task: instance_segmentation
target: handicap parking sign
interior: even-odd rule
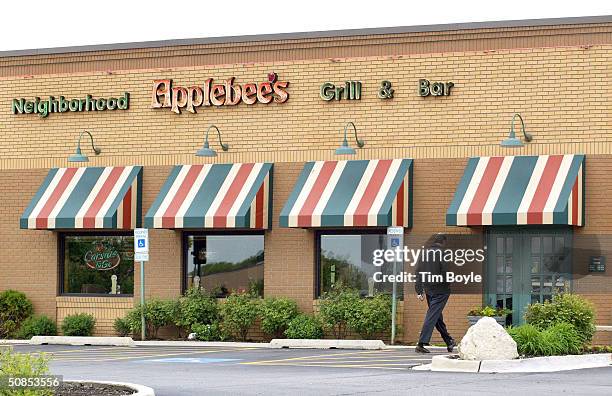
[[[138,247],[141,248],[145,248],[145,239],[138,239]]]
[[[399,247],[400,245],[400,238],[394,237],[392,238],[391,239],[391,246],[392,248]]]

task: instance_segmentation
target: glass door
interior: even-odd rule
[[[523,324],[525,310],[530,303],[541,302],[551,299],[553,294],[570,291],[571,250],[572,236],[572,230],[567,228],[532,229],[501,228],[491,228],[488,232],[488,252],[485,300],[487,305],[510,309],[512,313],[507,319],[507,324]]]

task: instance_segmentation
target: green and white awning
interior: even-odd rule
[[[446,216],[447,225],[467,226],[490,225],[527,225],[558,224],[580,226],[584,225],[584,155],[544,155],[534,156],[478,157],[470,158]]]
[[[21,217],[19,226],[23,229],[132,229],[141,225],[141,210],[142,166],[126,166],[124,167],[97,167],[57,168],[51,169],[39,189]]]
[[[280,215],[280,225],[284,227],[342,227],[411,226],[412,216],[412,159],[394,159],[389,160],[318,161],[306,163],[291,194]]]

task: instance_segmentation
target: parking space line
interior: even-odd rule
[[[247,364],[268,363],[288,361],[292,361],[323,357],[330,356],[330,354],[324,354],[322,355],[315,355],[298,357],[281,359],[270,360],[250,362],[246,362],[241,364]],[[381,351],[360,351],[358,352],[336,353],[335,352],[332,356],[354,355],[359,354],[372,354]]]
[[[153,354],[149,353],[143,354],[129,354],[129,356],[121,355],[117,355],[117,357],[107,356],[109,357],[100,357],[95,355],[89,356],[76,356],[72,357],[68,356],[55,359],[53,361],[69,362],[88,361],[116,361],[134,359],[139,359],[160,357],[169,356],[179,356],[186,355],[203,354],[221,352],[230,352],[235,350],[229,349],[225,350],[205,351],[176,352],[166,353],[165,354],[159,353]]]
[[[261,364],[264,366],[287,366],[310,367],[338,368],[350,368],[373,369],[398,370],[406,370],[411,367],[419,365],[418,363],[414,364],[409,367],[396,367],[380,365],[359,365],[327,364],[315,364],[303,363],[305,364],[297,363],[280,363],[278,364]]]

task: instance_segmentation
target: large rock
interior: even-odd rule
[[[459,346],[459,354],[461,359],[470,360],[495,360],[514,359],[518,357],[517,344],[501,325],[498,324],[495,319],[488,317],[482,317],[475,325],[471,326],[462,340]]]

